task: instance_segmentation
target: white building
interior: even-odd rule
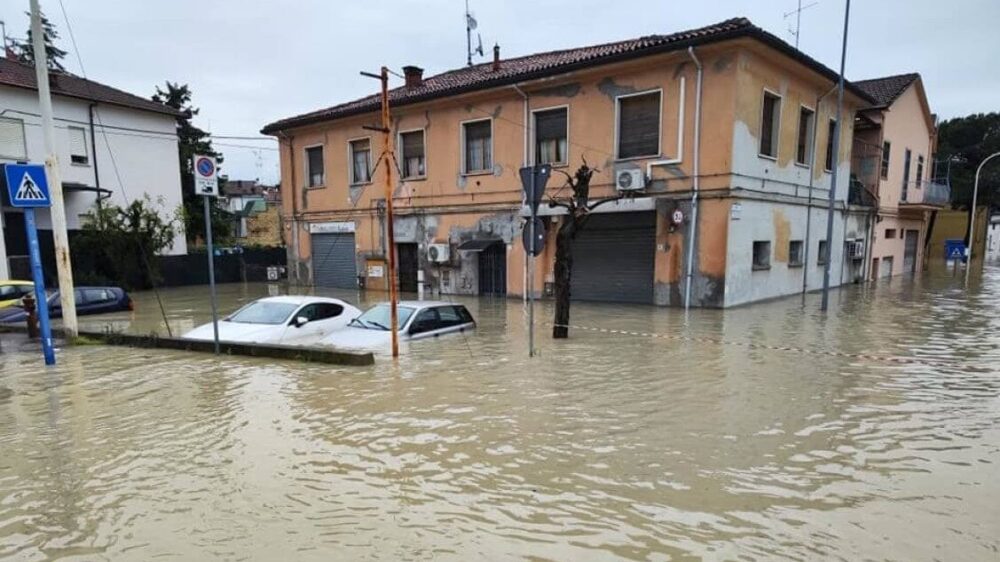
[[[68,229],[81,229],[84,216],[100,198],[119,207],[148,195],[164,215],[173,218],[182,205],[182,195],[176,129],[177,111],[162,104],[66,73],[50,73],[55,129],[56,148],[63,182]],[[8,59],[0,59],[0,163],[24,161],[42,163],[46,159],[34,67]],[[23,213],[10,207],[5,188],[2,198],[2,230],[0,234],[0,280],[22,271],[27,261]],[[186,245],[183,229],[178,227],[178,234],[166,254],[185,254]],[[52,228],[48,210],[37,213],[41,238]]]
[[[986,258],[989,260],[995,260],[1000,259],[1000,214],[995,214],[990,217],[987,233],[986,250]]]

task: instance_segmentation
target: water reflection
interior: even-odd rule
[[[684,311],[600,305],[574,305],[572,321],[581,325],[685,336],[682,341],[576,331],[570,340],[555,342],[539,329],[540,358],[526,358],[524,309],[518,301],[462,299],[481,323],[475,335],[412,344],[397,364],[382,359],[374,367],[348,368],[121,348],[79,347],[61,352],[59,368],[46,370],[35,355],[0,353],[0,388],[11,389],[0,410],[0,558],[89,560],[210,559],[546,559],[795,558],[992,559],[1000,546],[1000,487],[995,466],[1000,457],[1000,337],[1000,269],[989,269],[968,294],[949,272],[838,291],[829,314],[820,314],[816,295],[727,311]],[[207,320],[207,295],[202,290],[172,289],[163,292],[171,327],[180,332]],[[164,333],[151,295],[139,294],[137,314],[84,318],[90,327]],[[740,347],[721,341],[918,358],[908,364]],[[266,285],[221,286],[224,311],[269,292]],[[357,302],[355,293],[322,292]],[[540,305],[539,319],[552,316],[547,304]]]

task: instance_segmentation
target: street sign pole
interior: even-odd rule
[[[52,339],[47,296],[46,296],[37,229],[36,225],[34,208],[25,208],[24,213],[25,223],[29,249],[30,263],[32,271],[39,324],[41,335],[44,360],[46,365],[56,365],[55,357]]]
[[[214,343],[214,352],[217,356],[220,352],[217,309],[214,269],[214,254],[212,234],[211,213],[209,196],[203,197],[205,221],[206,240],[208,261],[208,269],[210,289],[210,295]]]
[[[214,267],[214,254],[211,219],[211,205],[210,198],[218,196],[217,164],[212,156],[194,155],[193,171],[196,192],[203,197],[205,226],[205,232],[207,253],[211,308],[213,329],[214,354],[219,355],[220,351]]]
[[[528,251],[528,285],[527,289],[529,297],[529,357],[534,357],[534,265],[535,257],[533,251]],[[530,217],[530,237],[533,242],[535,239],[535,226],[537,210],[535,205],[532,200],[529,204],[531,210]],[[533,199],[536,189],[536,174],[533,168],[531,175],[529,193]]]
[[[5,164],[3,168],[3,175],[7,188],[8,198],[12,207],[24,209],[25,224],[29,250],[29,256],[37,304],[37,309],[42,338],[43,354],[46,365],[55,365],[55,359],[49,319],[48,301],[45,291],[44,278],[36,223],[35,208],[47,208],[51,206],[53,198],[45,171],[46,167],[39,164]],[[68,339],[76,335],[75,325],[71,328],[64,323],[64,333]],[[63,297],[62,302],[67,302]]]

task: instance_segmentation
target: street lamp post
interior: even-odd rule
[[[969,281],[972,262],[974,243],[975,223],[979,181],[980,173],[985,164],[993,158],[1000,156],[1000,152],[996,152],[985,158],[977,168],[975,176],[974,189],[970,219],[969,238],[969,248],[968,246],[969,257],[966,265],[965,280],[966,286]]]

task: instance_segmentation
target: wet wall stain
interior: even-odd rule
[[[301,210],[308,210],[309,206],[309,195],[310,189],[307,187],[302,187],[301,190],[302,192],[301,203],[302,201]]]
[[[789,219],[786,217],[782,209],[775,207],[772,211],[772,219],[775,239],[773,251],[775,261],[784,263],[789,261],[789,244],[791,228]]]
[[[727,70],[731,65],[733,63],[733,59],[732,55],[722,55],[712,64],[712,68],[717,72],[723,72]]]
[[[613,78],[607,77],[598,82],[598,90],[612,100],[619,96],[634,93],[638,91],[634,86],[628,85],[621,85],[615,82]]]
[[[557,97],[572,98],[579,94],[582,90],[581,84],[577,83],[570,83],[567,84],[545,88],[532,92],[531,96],[546,97]]]

